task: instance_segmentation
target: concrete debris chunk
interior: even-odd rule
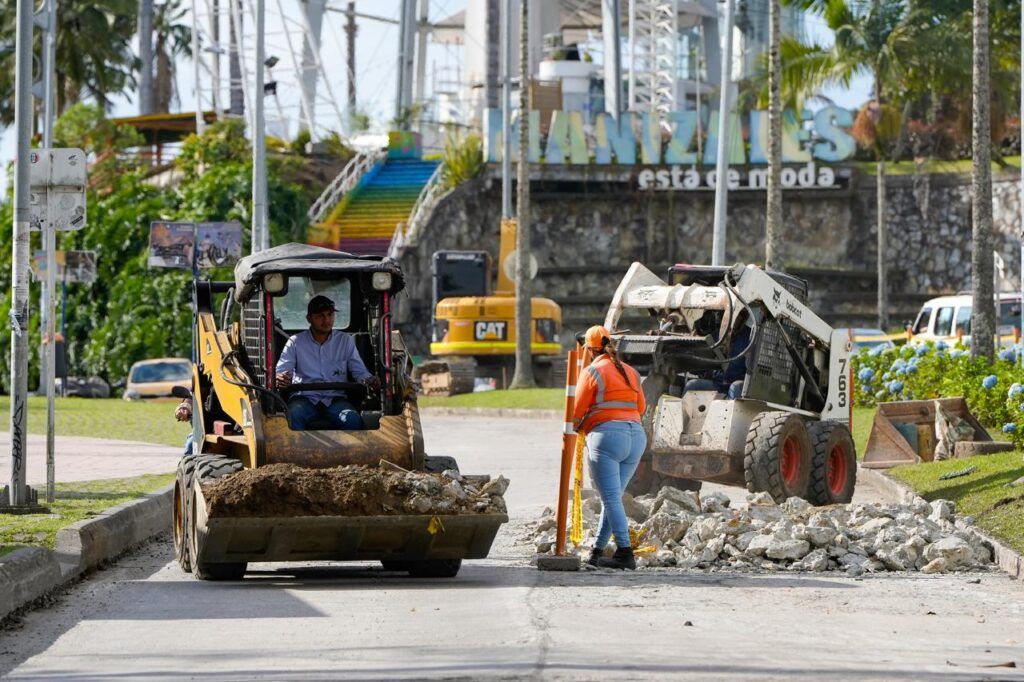
[[[919,498],[902,504],[874,504],[856,503],[818,507],[796,497],[777,505],[767,493],[748,494],[745,505],[731,506],[726,495],[713,490],[702,495],[665,486],[656,494],[622,498],[628,517],[641,533],[640,545],[649,547],[638,564],[644,568],[673,567],[677,569],[752,571],[841,571],[857,579],[868,573],[917,571],[933,573],[955,570],[984,570],[992,565],[993,548],[965,517],[957,517],[954,504],[944,500],[928,502]],[[584,537],[576,552],[589,552],[601,506],[599,498],[592,497],[584,502]],[[551,547],[554,537],[554,513],[547,509],[529,537],[540,553]]]

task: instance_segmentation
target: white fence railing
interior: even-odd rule
[[[384,158],[387,150],[379,149],[366,152],[358,152],[328,186],[307,213],[311,224],[321,222],[327,213],[350,191],[356,186],[362,177],[380,161]]]
[[[408,221],[398,226],[394,233],[388,252],[388,256],[396,259],[400,258],[405,247],[413,243],[418,233],[429,220],[436,204],[445,193],[441,180],[445,163],[441,162],[437,167],[421,191],[410,213]]]

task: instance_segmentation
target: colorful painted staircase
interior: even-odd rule
[[[324,221],[311,226],[308,241],[312,244],[357,254],[386,255],[398,225],[407,222],[421,192],[439,165],[439,161],[388,158],[379,162],[360,179],[358,183],[330,212]]]

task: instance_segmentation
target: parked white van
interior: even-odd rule
[[[925,302],[912,327],[913,338],[924,341],[956,338],[960,332],[969,339],[972,308],[972,295],[967,293],[938,297]],[[1013,342],[1015,328],[1019,331],[1021,324],[1021,293],[1001,293],[999,297],[997,333],[1003,346]]]

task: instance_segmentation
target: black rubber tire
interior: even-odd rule
[[[745,448],[744,467],[746,486],[749,492],[768,492],[778,504],[790,497],[807,497],[809,487],[813,448],[803,419],[798,415],[783,411],[771,411],[759,414],[753,421],[749,429]],[[787,477],[783,470],[784,463],[793,469]],[[787,455],[783,455],[783,446],[792,448]]]
[[[179,462],[177,469],[175,485],[172,501],[172,526],[175,557],[182,570],[187,573],[192,573],[190,546],[191,542],[190,535],[191,531],[190,520],[192,475],[195,467],[195,455],[190,454],[184,456]]]
[[[195,495],[192,494],[189,508],[190,538],[190,551],[192,559],[192,572],[198,579],[217,581],[242,579],[247,569],[247,562],[220,563],[197,562],[195,558],[199,555],[199,538],[195,526]],[[243,466],[241,461],[230,457],[214,454],[200,454],[195,457],[195,467],[193,478],[201,484],[233,474],[242,470]]]
[[[381,563],[383,570],[391,572],[406,572],[410,571],[413,565],[413,562],[404,560],[381,560]]]
[[[849,429],[842,423],[830,421],[808,422],[807,427],[813,450],[808,500],[817,505],[846,504],[852,500],[856,483],[857,462],[855,445]],[[835,457],[831,456],[835,448],[840,448]]]
[[[449,560],[430,560],[411,562],[408,570],[411,576],[419,578],[451,578],[457,575],[461,567],[462,559],[451,559]]]

